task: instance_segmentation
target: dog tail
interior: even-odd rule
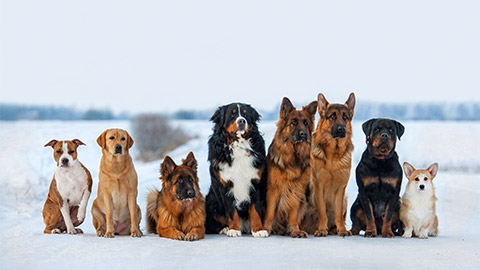
[[[158,216],[157,211],[158,201],[160,194],[161,193],[157,190],[153,189],[154,190],[150,190],[147,196],[147,207],[146,216],[147,232],[150,233],[157,233],[156,231]]]

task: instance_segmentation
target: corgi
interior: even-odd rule
[[[435,201],[437,200],[434,189],[433,180],[436,176],[438,171],[438,163],[431,164],[426,170],[417,170],[412,165],[407,162],[403,164],[404,171],[407,178],[409,180],[406,191],[402,198],[400,213],[400,218],[404,224],[405,229],[402,237],[409,238],[416,236],[422,239],[425,239],[429,236],[437,236],[438,232],[438,219],[436,215]]]

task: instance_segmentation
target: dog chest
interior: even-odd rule
[[[233,186],[229,192],[234,196],[237,206],[243,202],[250,201],[250,192],[253,187],[252,184],[252,180],[259,178],[258,169],[254,167],[254,158],[249,141],[242,138],[232,144],[230,147],[232,151],[232,162],[231,166],[227,163],[220,164],[219,168],[220,170],[220,175],[223,180],[227,182],[231,182]]]
[[[74,162],[71,166],[66,168],[62,167],[58,167],[55,173],[55,177],[57,188],[61,196],[63,201],[68,203],[70,205],[76,205],[80,204],[83,194],[88,186],[88,178],[87,174],[84,169],[79,162]]]

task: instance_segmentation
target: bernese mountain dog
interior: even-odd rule
[[[214,122],[213,133],[208,141],[209,151],[208,159],[210,163],[211,186],[206,198],[206,233],[214,233],[225,234],[230,237],[237,237],[245,233],[251,233],[255,237],[268,237],[268,233],[263,227],[262,220],[265,202],[266,184],[265,169],[266,165],[265,142],[258,129],[257,123],[260,118],[259,113],[250,105],[242,103],[233,103],[218,108],[210,120]]]

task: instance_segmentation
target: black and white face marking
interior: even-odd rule
[[[248,128],[248,123],[246,119],[241,114],[241,109],[239,104],[237,105],[238,109],[238,116],[236,120],[237,125],[238,127],[238,131],[239,135],[242,135]]]

